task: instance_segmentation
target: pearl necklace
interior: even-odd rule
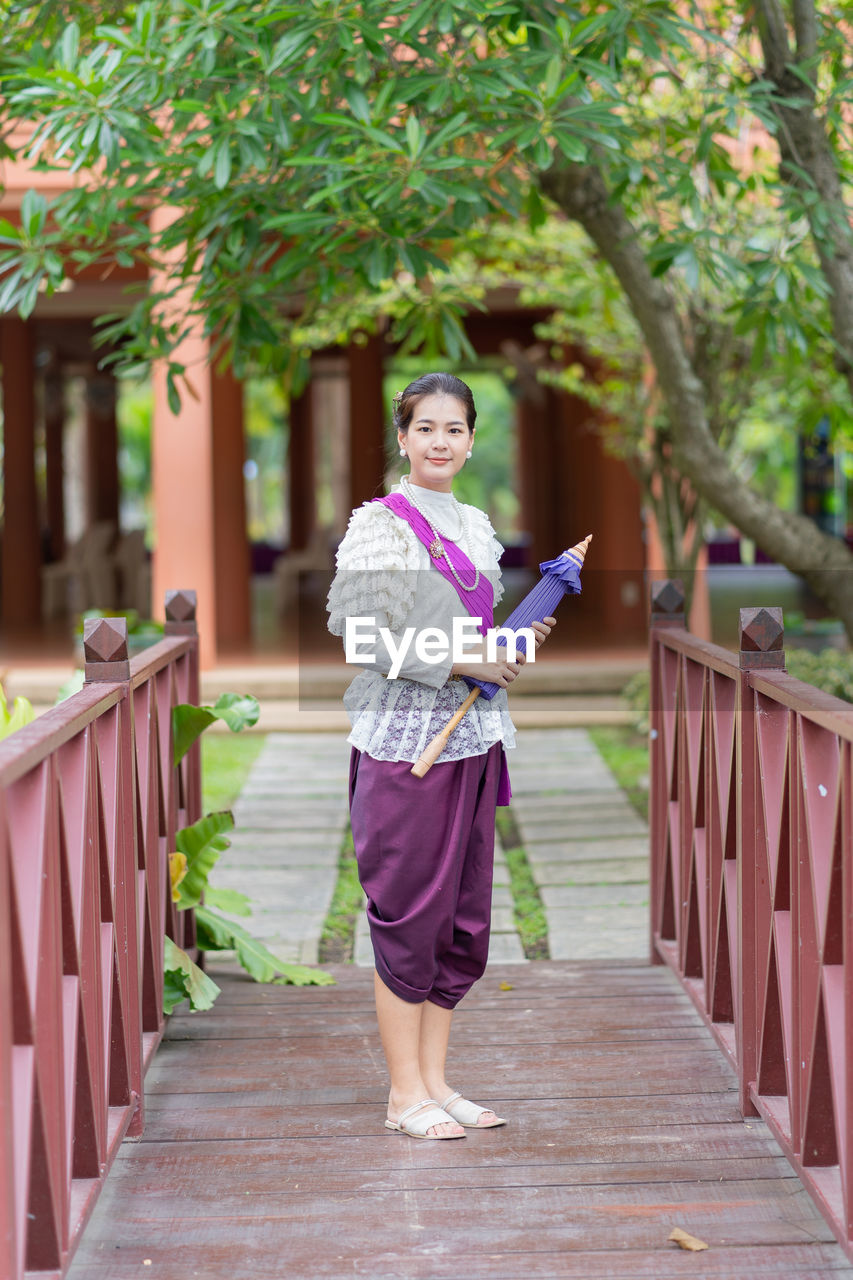
[[[400,488],[404,495],[425,521],[432,535],[432,541],[428,548],[429,555],[436,560],[444,556],[455,580],[464,591],[472,592],[478,587],[480,579],[480,569],[475,567],[475,578],[473,584],[466,584],[460,577],[446,552],[434,523],[415,496],[408,476],[402,476],[400,483]],[[449,540],[458,544],[464,539],[471,547],[470,530],[467,514],[458,502],[453,494],[451,494],[452,505],[459,520],[459,531],[455,537],[444,534]]]

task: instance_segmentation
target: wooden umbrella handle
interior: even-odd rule
[[[418,777],[423,777],[435,762],[442,751],[450,734],[468,711],[482,691],[479,686],[475,686],[441,731],[431,740],[411,769],[411,773]]]

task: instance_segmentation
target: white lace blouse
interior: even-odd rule
[[[390,630],[397,642],[406,628],[438,627],[450,636],[454,617],[470,617],[455,588],[430,563],[429,554],[408,523],[380,503],[367,503],[354,511],[337,553],[337,572],[328,596],[329,631],[343,636],[346,618],[369,617]],[[352,727],[348,742],[378,760],[415,761],[471,691],[463,680],[449,680],[452,656],[432,664],[419,660],[411,645],[395,679],[386,678],[392,662],[385,644],[360,643],[358,665],[364,664],[343,697]],[[452,733],[437,763],[484,753],[498,740],[508,749],[515,745],[515,731],[508,711],[506,690],[500,689],[491,700],[480,697]],[[495,604],[502,596],[499,561],[502,550],[486,514],[473,506],[465,506],[467,532],[457,544],[493,584]],[[413,486],[419,503],[440,531],[457,527],[451,494]]]

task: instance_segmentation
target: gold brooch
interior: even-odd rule
[[[432,557],[437,559],[441,558],[444,553],[444,549],[442,544],[438,538],[436,537],[430,545],[428,549],[429,553]]]

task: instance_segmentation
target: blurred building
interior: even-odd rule
[[[105,349],[94,345],[94,319],[126,307],[125,288],[145,281],[145,268],[112,268],[105,275],[86,271],[71,280],[66,291],[40,299],[28,321],[10,313],[0,317],[0,351],[4,424],[2,534],[0,544],[0,630],[4,636],[41,634],[44,624],[89,605],[155,610],[169,587],[195,587],[206,666],[226,651],[249,651],[253,643],[250,551],[246,525],[243,387],[211,367],[207,340],[200,332],[185,343],[178,356],[190,372],[194,395],[185,397],[177,415],[168,406],[164,370],[155,370],[152,439],[153,558],[149,561],[141,531],[121,529],[115,376],[101,367]],[[515,384],[520,529],[525,531],[524,547],[515,551],[530,570],[591,530],[596,537],[585,575],[585,604],[572,625],[572,644],[622,647],[643,642],[645,631],[643,584],[645,557],[638,488],[624,463],[606,454],[589,406],[572,395],[543,386],[521,370]],[[287,590],[300,569],[332,565],[335,536],[342,532],[349,509],[382,491],[388,440],[382,373],[394,350],[383,336],[374,336],[361,343],[315,355],[310,383],[291,406],[286,473],[289,543],[276,568],[278,605],[284,616],[298,607],[298,591]],[[522,353],[536,344],[534,326],[546,314],[521,308],[512,290],[501,290],[467,320],[468,337],[480,357]],[[33,185],[49,197],[68,176],[36,173],[8,160],[3,166],[2,216],[14,221],[25,191]],[[333,439],[335,518],[321,525],[317,508],[317,470],[321,434],[325,446]]]

